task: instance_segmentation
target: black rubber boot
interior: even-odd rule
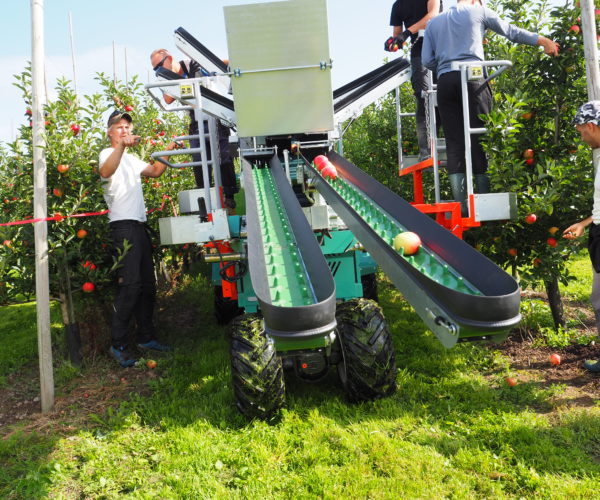
[[[466,177],[464,173],[456,173],[454,174],[449,174],[449,178],[453,197],[456,201],[461,201],[461,214],[464,218],[468,216],[467,199]]]
[[[489,178],[487,174],[475,174],[474,177],[475,191],[480,194],[490,193],[490,183]]]
[[[600,359],[596,360],[588,360],[584,362],[584,368],[589,371],[595,373],[600,372]],[[595,308],[594,312],[596,320],[596,325],[599,336],[600,336],[600,310],[596,309]]]

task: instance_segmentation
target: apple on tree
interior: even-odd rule
[[[523,158],[528,159],[532,159],[534,156],[534,150],[530,148],[528,149],[526,149],[523,153]]]
[[[530,214],[528,214],[525,218],[525,222],[528,224],[532,224],[536,222],[537,218],[536,214],[532,213]]]

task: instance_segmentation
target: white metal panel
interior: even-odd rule
[[[159,228],[161,243],[163,245],[172,245],[190,243],[205,243],[211,241],[211,239],[217,240],[230,239],[230,234],[227,215],[225,210],[217,209],[212,214],[212,222],[201,222],[199,217],[194,215],[164,218],[159,218]]]
[[[319,69],[319,63],[330,63],[328,36],[326,0],[290,0],[286,1],[224,7],[231,70],[241,75],[231,77],[236,108],[238,135],[244,137],[298,133],[325,132],[333,129],[333,107],[331,77],[331,68]],[[301,69],[281,69],[299,67],[314,66]]]
[[[517,202],[516,193],[488,193],[486,194],[474,194],[475,220],[480,221],[505,220],[515,219],[517,215]]]

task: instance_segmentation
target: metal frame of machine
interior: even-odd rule
[[[514,279],[434,221],[330,149],[333,144],[341,145],[342,124],[359,115],[363,108],[409,80],[411,70],[406,60],[395,60],[332,92],[334,131],[239,138],[242,183],[246,202],[246,217],[227,216],[218,200],[220,181],[216,175],[215,187],[180,195],[180,204],[189,213],[185,217],[160,219],[162,244],[197,243],[205,249],[206,259],[213,264],[217,311],[223,321],[243,311],[232,323],[231,359],[234,390],[237,408],[248,417],[270,418],[285,402],[284,368],[292,370],[302,379],[315,380],[325,376],[332,365],[337,367],[341,382],[351,400],[360,401],[389,395],[395,388],[396,369],[394,349],[380,307],[362,295],[377,296],[367,277],[374,278],[375,260],[447,348],[460,341],[485,338],[502,339],[519,320],[519,288]],[[180,88],[175,94],[179,104],[166,110],[195,110],[197,120],[209,117],[211,148],[218,149],[214,134],[214,119],[224,119],[235,124],[234,106],[227,93],[226,77],[240,78],[244,74],[224,70],[217,57],[180,27],[176,32],[176,41],[183,51],[218,74],[189,80],[171,80],[174,76],[159,70],[158,74],[164,81],[146,87],[160,106],[164,107],[155,89],[164,86]],[[393,248],[393,237],[403,231],[419,232],[424,243],[417,257],[407,257]],[[311,162],[318,154],[325,154],[337,168],[337,179],[325,179]],[[273,3],[285,5],[322,8],[326,0],[297,0]],[[157,159],[176,169],[182,165],[170,163],[166,152],[154,154]],[[204,141],[200,136],[202,163],[207,178],[208,169]]]

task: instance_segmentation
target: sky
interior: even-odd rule
[[[125,81],[126,69],[129,77],[137,74],[143,83],[154,80],[149,63],[149,53],[156,48],[166,48],[178,54],[173,41],[173,31],[181,26],[216,54],[225,59],[227,52],[223,6],[258,3],[260,0],[189,0],[172,4],[163,0],[106,0],[98,1],[66,0],[44,0],[46,77],[50,100],[54,95],[52,90],[57,77],[64,77],[73,81],[73,63],[69,30],[69,13],[71,17],[74,44],[77,90],[79,94],[90,94],[99,90],[94,78],[98,71],[113,76],[113,42],[115,47],[116,77]],[[334,89],[376,68],[389,54],[383,51],[383,43],[391,33],[389,19],[392,0],[327,0],[328,10],[330,53],[333,62],[332,77]],[[0,142],[13,141],[17,129],[25,120],[25,106],[12,76],[20,72],[31,58],[31,35],[30,0],[11,0],[0,33],[0,67],[4,68],[4,75],[0,80]],[[444,0],[444,8],[454,4],[456,0]]]

